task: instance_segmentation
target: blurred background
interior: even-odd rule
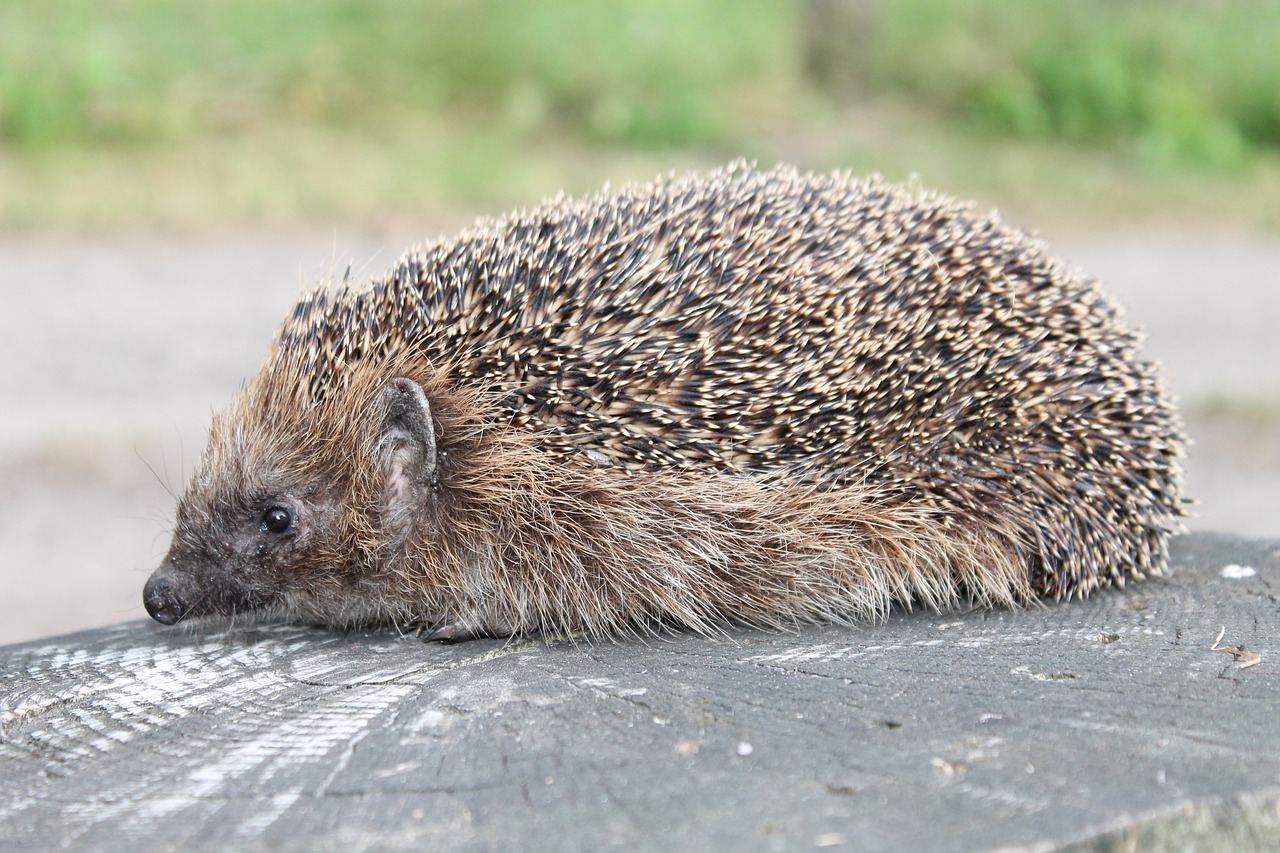
[[[1280,536],[1280,6],[1269,0],[1021,0],[437,0],[91,0],[0,1],[0,456],[0,644],[141,617],[140,586],[165,551],[174,497],[199,456],[208,419],[256,367],[277,324],[303,288],[352,268],[357,278],[378,274],[410,245],[547,196],[746,159],[870,173],[972,199],[1047,240],[1056,254],[1102,278],[1148,335],[1148,353],[1163,361],[1196,443],[1188,468],[1189,489],[1201,502],[1192,528]]]

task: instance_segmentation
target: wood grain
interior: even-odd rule
[[[1280,794],[1280,542],[1200,534],[1178,540],[1172,575],[1078,603],[1013,612],[896,615],[883,624],[774,634],[734,629],[717,641],[682,635],[598,645],[535,641],[429,645],[391,632],[338,635],[295,626],[190,634],[140,622],[0,649],[0,826],[11,849],[87,848],[348,850],[440,847],[459,850],[738,849],[980,850],[1013,847],[1055,848],[1134,837],[1135,831],[1208,808],[1237,840],[1276,850],[1270,819]],[[1260,664],[1242,670],[1231,654],[1209,648],[1223,626],[1223,644],[1261,655]],[[1254,568],[1252,576],[1222,577],[1224,566]]]

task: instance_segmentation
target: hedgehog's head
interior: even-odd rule
[[[179,502],[171,549],[144,588],[144,603],[150,616],[167,626],[191,617],[252,615],[303,619],[333,625],[381,621],[398,615],[378,613],[378,596],[369,594],[369,581],[402,547],[438,484],[435,420],[420,382],[393,373],[358,370],[319,401],[307,402],[265,370],[230,410],[215,419],[202,464]]]

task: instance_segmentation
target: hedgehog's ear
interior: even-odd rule
[[[438,486],[437,450],[434,421],[427,398],[420,385],[408,378],[396,378],[389,381],[378,394],[375,411],[381,413],[380,433],[377,442],[377,454],[384,478],[383,487],[383,519],[405,519],[417,505],[422,494]]]

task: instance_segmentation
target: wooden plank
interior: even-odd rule
[[[0,827],[16,849],[82,847],[339,849],[588,850],[623,844],[632,849],[751,849],[970,850],[1117,843],[1201,813],[1212,836],[1272,846],[1280,779],[1280,542],[1200,534],[1177,540],[1173,575],[1079,603],[1020,611],[897,615],[875,626],[808,628],[794,635],[735,630],[717,641],[682,635],[598,645],[534,641],[430,645],[389,632],[336,635],[295,626],[195,634],[139,622],[0,649]],[[1221,643],[1261,656],[1251,668],[1212,645],[1222,627]]]

